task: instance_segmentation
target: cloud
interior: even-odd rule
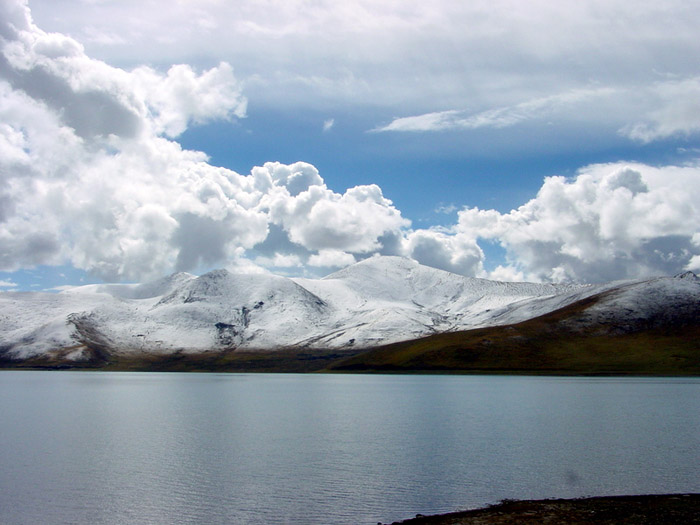
[[[642,143],[647,143],[657,140],[677,136],[687,136],[700,131],[700,76],[679,80],[673,80],[655,83],[649,90],[649,102],[645,105],[649,108],[643,120],[623,127],[620,131],[621,134]]]
[[[375,185],[357,186],[349,189],[343,194],[334,193],[324,185],[312,185],[304,192],[294,195],[285,190],[272,193],[264,196],[261,201],[261,209],[267,210],[272,223],[282,227],[288,234],[291,241],[311,250],[340,250],[358,253],[371,253],[381,248],[380,238],[385,234],[406,227],[410,224],[393,205],[391,201],[384,197],[380,188]]]
[[[700,222],[700,165],[652,167],[640,164],[618,164],[591,165],[582,169],[575,178],[547,177],[536,197],[517,209],[505,214],[496,211],[467,208],[460,212],[455,232],[473,237],[497,240],[505,249],[512,267],[506,271],[523,274],[529,280],[601,282],[616,279],[671,274],[694,265],[700,252],[697,239]]]
[[[0,270],[69,263],[108,280],[144,280],[177,270],[196,271],[218,266],[265,272],[264,266],[309,269],[341,266],[377,254],[406,255],[428,265],[467,275],[486,275],[480,239],[490,239],[503,245],[510,263],[495,269],[493,275],[542,280],[598,281],[697,268],[700,260],[698,165],[655,167],[632,163],[588,166],[574,178],[548,177],[535,198],[509,213],[467,207],[458,213],[458,223],[441,228],[415,229],[377,184],[360,185],[338,192],[330,189],[312,164],[268,162],[246,174],[210,165],[204,153],[185,150],[173,139],[188,127],[213,119],[243,118],[247,104],[242,85],[226,62],[200,72],[188,65],[174,65],[164,73],[150,67],[117,68],[90,57],[80,43],[65,35],[41,31],[32,21],[25,3],[8,1],[0,9]],[[499,127],[559,115],[609,96],[608,89],[571,89],[552,96],[519,97],[530,102],[493,104],[470,115],[447,111],[414,121],[413,128],[447,126]],[[375,21],[362,18],[375,3],[341,8],[362,26],[355,28],[339,18],[340,32],[376,31]],[[382,3],[382,19],[398,32],[409,30],[409,18]],[[271,30],[303,37],[276,17],[270,24],[246,29],[254,35]],[[439,22],[444,13],[426,6],[407,10]],[[321,5],[321,19],[338,13],[327,4]],[[677,81],[673,88],[691,94],[694,88]],[[311,31],[324,32],[324,25],[307,20]],[[665,130],[684,126],[678,119]],[[173,11],[187,9],[188,3],[181,3]]]
[[[410,117],[397,118],[387,125],[371,130],[375,132],[400,131],[424,132],[457,129],[500,128],[510,127],[524,122],[549,118],[575,115],[576,111],[580,111],[581,105],[605,99],[616,93],[613,88],[595,88],[593,89],[576,89],[568,92],[530,100],[510,106],[495,108],[473,114],[456,110],[429,113]]]
[[[417,230],[409,233],[406,237],[404,243],[405,254],[422,264],[436,268],[464,275],[474,276],[483,274],[483,267],[484,253],[478,245],[475,237],[464,235],[460,232],[454,233],[431,229],[429,230]]]
[[[458,208],[455,204],[451,203],[446,205],[444,204],[439,205],[439,206],[434,209],[434,213],[440,214],[444,214],[448,215],[453,213],[457,211],[459,209]]]
[[[10,280],[0,280],[0,288],[16,288],[18,285],[14,282]]]
[[[390,239],[410,224],[375,185],[359,186],[338,194],[328,188],[315,166],[301,162],[289,165],[273,162],[254,168],[248,176],[210,165],[203,153],[184,150],[171,139],[191,125],[209,120],[244,117],[246,98],[226,62],[200,74],[184,64],[171,67],[165,75],[145,66],[126,71],[88,57],[80,44],[65,35],[45,33],[34,25],[24,4],[15,2],[0,27],[2,71],[0,78],[0,193],[0,268],[9,271],[41,264],[71,264],[108,280],[131,279],[140,280],[169,272],[201,269],[226,264],[249,268],[255,266],[246,256],[266,258],[271,265],[297,265],[305,261],[333,263],[354,260],[352,253],[369,255],[384,248],[384,238]]]
[[[320,250],[318,254],[314,254],[309,257],[308,264],[311,266],[327,268],[338,268],[347,266],[356,262],[355,258],[352,254],[339,250]]]
[[[332,118],[324,121],[323,126],[323,131],[326,132],[330,131],[333,127],[336,121]]]
[[[148,67],[141,67],[129,72],[88,57],[82,45],[70,37],[57,33],[46,33],[33,24],[28,10],[19,2],[10,2],[11,14],[3,23],[2,53],[0,57],[0,78],[61,118],[61,123],[69,128],[79,137],[85,140],[115,136],[127,139],[149,132],[174,136],[184,131],[189,122],[201,123],[211,119],[227,119],[245,116],[246,101],[229,65],[225,62],[199,75],[188,65],[175,65],[164,75]]]
[[[606,150],[622,136],[643,143],[671,137],[683,138],[697,133],[697,65],[694,57],[700,55],[700,39],[696,37],[700,5],[682,0],[631,2],[612,0],[586,2],[537,0],[524,6],[514,0],[456,2],[449,0],[404,3],[399,8],[395,1],[314,2],[312,8],[302,0],[175,2],[164,8],[161,2],[100,2],[31,0],[37,18],[53,30],[74,36],[91,55],[126,68],[142,69],[145,109],[123,104],[111,108],[123,118],[90,122],[86,115],[77,115],[73,120],[92,124],[81,133],[108,131],[110,123],[120,123],[128,132],[127,110],[152,112],[151,124],[169,137],[177,137],[187,125],[199,123],[203,115],[215,115],[218,106],[199,96],[190,71],[208,71],[206,90],[214,83],[236,98],[237,88],[244,87],[253,108],[268,115],[344,115],[361,120],[365,129],[387,132],[469,131],[469,152],[503,156],[524,151],[561,149],[583,142],[587,151]],[[157,71],[154,83],[143,64],[169,64],[187,62],[169,72]],[[236,84],[225,81],[229,73],[218,65],[223,57],[236,67]],[[235,118],[246,111],[242,102],[216,118]]]
[[[300,162],[291,165],[287,165],[277,162],[269,162],[260,167],[254,168],[252,174],[256,181],[256,188],[269,191],[274,187],[285,188],[289,195],[296,198],[299,194],[308,190],[313,186],[323,187],[324,182],[316,168],[311,164]]]
[[[536,0],[525,5],[514,0],[456,2],[449,0],[402,3],[399,9],[393,0],[339,2],[320,0],[311,6],[302,0],[177,2],[164,8],[160,2],[98,2],[37,0],[32,5],[54,29],[78,38],[95,55],[113,64],[158,64],[178,62],[216,64],[223,55],[236,66],[259,105],[281,107],[325,108],[331,102],[392,109],[394,114],[421,115],[437,110],[471,108],[471,114],[507,107],[591,85],[615,86],[633,93],[660,73],[686,78],[698,74],[695,58],[700,52],[696,31],[700,7],[684,0],[646,1],[633,4],[620,0],[596,0],[589,2]],[[647,112],[643,105],[626,114],[631,119]]]
[[[3,204],[0,219],[0,267],[9,270],[41,264],[60,264],[66,261],[108,279],[131,278],[158,275],[168,268],[187,268],[220,260],[240,246],[251,246],[265,238],[268,226],[263,214],[253,209],[254,191],[245,177],[207,165],[203,154],[184,150],[160,135],[176,135],[188,125],[212,118],[241,117],[246,103],[227,63],[198,75],[188,66],[174,66],[164,75],[144,67],[128,72],[87,57],[81,45],[65,35],[45,33],[33,24],[28,9],[20,2],[4,3],[5,14],[0,25],[0,122],[0,200]]]
[[[434,112],[420,115],[398,118],[386,125],[372,130],[374,132],[399,131],[436,131],[460,127],[463,127],[458,124],[462,112],[455,110],[448,110],[450,111]]]
[[[60,285],[58,286],[43,289],[42,291],[47,292],[60,292],[69,291],[73,290],[79,286],[71,285]]]
[[[700,272],[700,254],[697,253],[700,252],[700,232],[694,234],[691,241],[693,246],[695,249],[695,254],[692,256],[685,269],[696,272],[696,273]]]
[[[219,65],[199,75],[188,65],[176,65],[170,68],[165,77],[151,68],[141,67],[133,71],[136,78],[137,89],[144,93],[146,102],[151,112],[156,132],[165,134],[170,137],[175,137],[183,133],[190,123],[200,124],[212,119],[227,120],[246,117],[247,100],[242,95],[241,87],[235,80],[232,67],[223,61]]]
[[[303,263],[301,259],[298,255],[292,254],[275,253],[273,257],[256,257],[255,262],[263,267],[286,268],[299,268],[303,266]]]

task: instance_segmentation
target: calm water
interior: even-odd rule
[[[632,493],[700,492],[700,379],[610,379],[465,376],[255,375],[0,371],[0,523],[28,523],[375,523],[493,503],[504,498],[533,498]]]

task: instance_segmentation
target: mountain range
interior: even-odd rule
[[[129,369],[296,370],[334,369],[341,370],[549,371],[567,373],[566,366],[537,354],[547,348],[565,348],[574,356],[595,342],[593,350],[609,346],[624,348],[640,337],[673,339],[658,344],[676,348],[678,373],[700,373],[698,334],[700,315],[700,279],[691,272],[675,276],[592,285],[509,283],[466,277],[428,267],[400,257],[372,257],[320,279],[290,278],[266,274],[239,274],[217,269],[198,277],[180,272],[150,283],[85,285],[57,293],[27,292],[0,292],[0,363],[5,366],[125,368]]]

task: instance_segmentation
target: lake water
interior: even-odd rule
[[[305,375],[60,372],[0,371],[0,523],[87,523],[312,523],[371,524],[478,506],[508,498],[535,498],[636,493],[700,492],[700,379],[564,378],[474,376]]]

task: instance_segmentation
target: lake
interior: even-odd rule
[[[700,378],[572,378],[491,376],[212,374],[0,371],[0,522],[4,524],[67,523],[85,524],[180,523],[305,523],[373,524],[495,503],[504,498],[535,498],[700,491]]]

